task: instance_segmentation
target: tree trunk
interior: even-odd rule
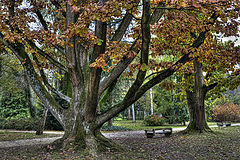
[[[133,103],[132,106],[132,122],[135,123],[136,121],[135,112],[135,108]]]
[[[111,127],[113,124],[113,120],[111,118],[108,122],[108,126]]]
[[[128,120],[132,119],[131,118],[131,110],[129,106],[128,111]]]
[[[111,94],[109,98],[110,108],[113,107],[113,96]],[[111,127],[113,124],[113,119],[110,119],[108,122],[108,126]]]
[[[88,154],[97,157],[98,153],[98,152],[102,152],[107,150],[116,151],[123,151],[123,148],[119,145],[111,140],[104,137],[100,131],[100,126],[97,126],[95,122],[97,121],[93,121],[90,123],[86,123],[86,121],[85,116],[79,114],[77,117],[76,121],[70,121],[67,125],[66,122],[65,132],[62,138],[57,140],[52,144],[51,148],[57,149],[61,149],[66,150],[64,149],[72,148],[76,149],[80,151],[88,151]]]
[[[44,109],[39,125],[39,127],[36,132],[36,135],[43,135],[43,133],[45,126],[47,116],[48,110],[45,106]]]
[[[143,119],[145,120],[145,118],[147,115],[146,109],[147,107],[146,98],[146,94],[144,94],[144,115]]]
[[[187,101],[189,110],[190,118],[190,122],[185,132],[199,132],[201,133],[207,131],[211,131],[207,124],[205,114],[205,107],[204,102],[207,91],[205,86],[204,84],[202,70],[202,64],[196,60],[194,61],[195,81],[193,91],[187,91]]]
[[[154,114],[153,109],[153,100],[152,87],[150,90],[150,95],[151,109],[151,115],[153,115]]]
[[[28,82],[26,73],[24,73],[24,82],[25,80],[24,84],[25,82],[24,87],[25,97],[26,101],[26,105],[29,109],[29,111],[31,118],[36,118],[36,110],[35,106],[32,105],[31,99],[31,95],[30,84]]]

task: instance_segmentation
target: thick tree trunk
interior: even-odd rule
[[[204,97],[199,97],[193,92],[187,92],[187,98],[189,111],[190,117],[190,122],[186,130],[184,131],[189,132],[199,132],[201,133],[207,131],[211,131],[207,124],[205,114],[204,101]]]
[[[202,64],[196,60],[194,61],[195,81],[193,91],[187,91],[187,99],[190,117],[190,122],[185,132],[199,132],[201,133],[207,131],[211,131],[207,124],[205,114],[205,107],[204,103],[205,97],[207,92],[206,87],[204,84],[202,70]]]
[[[61,149],[65,150],[69,148],[72,148],[77,150],[81,152],[81,151],[85,152],[86,150],[91,155],[97,157],[98,153],[98,152],[102,152],[107,150],[122,151],[124,151],[122,147],[111,140],[104,137],[100,131],[100,129],[93,120],[91,124],[87,123],[86,124],[85,116],[79,114],[79,115],[76,120],[77,121],[69,121],[69,123],[65,125],[65,131],[64,136],[60,139],[57,140],[53,143],[51,148],[57,149]],[[73,128],[74,124],[76,125],[74,129]]]

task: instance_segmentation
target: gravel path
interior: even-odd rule
[[[48,144],[62,137],[53,137],[51,138],[45,138],[29,139],[24,140],[8,141],[0,142],[0,149],[3,148],[14,147],[28,145],[44,144]]]
[[[3,148],[14,147],[28,145],[45,144],[49,144],[58,139],[62,137],[53,137],[51,138],[46,138],[28,139],[24,140],[8,141],[0,142],[0,149]],[[123,137],[133,137],[137,134],[141,134],[144,135],[144,131],[123,131],[125,132],[120,132],[104,133],[102,134],[108,138]],[[19,132],[26,133],[35,133],[35,131],[26,131],[8,130],[0,130],[1,131]],[[50,131],[44,131],[45,134],[63,134],[63,132],[57,131],[58,132]],[[178,131],[184,130],[186,128],[173,128],[173,132]],[[239,126],[240,124],[232,124],[232,126]],[[212,127],[217,127],[217,125],[213,125],[215,126],[209,126]]]

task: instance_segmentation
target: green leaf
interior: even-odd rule
[[[103,41],[104,40],[98,39],[97,45],[101,46]]]

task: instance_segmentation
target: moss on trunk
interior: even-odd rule
[[[64,136],[60,139],[57,140],[51,144],[49,148],[51,149],[62,150],[67,150],[70,148],[74,149],[76,151],[81,153],[79,154],[88,154],[92,156],[97,157],[98,153],[100,153],[106,151],[124,151],[124,149],[119,145],[110,139],[109,139],[102,135],[99,128],[95,128],[94,125],[90,126],[79,125],[84,123],[84,121],[79,122],[80,119],[78,119],[78,125],[76,126],[76,130],[69,130],[67,129],[71,127],[66,127],[66,130]]]

